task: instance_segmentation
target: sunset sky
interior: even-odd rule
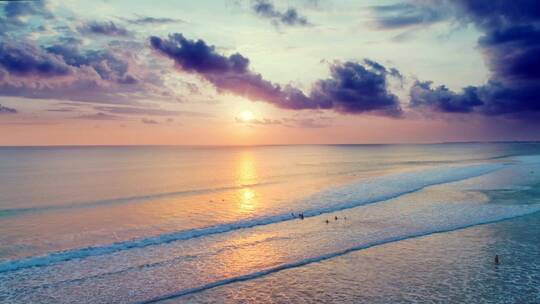
[[[535,1],[518,0],[470,1],[421,0],[403,1],[230,0],[216,1],[67,1],[0,1],[0,145],[103,145],[146,144],[224,145],[334,143],[399,143],[465,141],[540,140],[540,105],[535,89],[540,86],[540,5]]]

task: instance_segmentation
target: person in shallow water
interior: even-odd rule
[[[500,263],[499,255],[495,255],[494,262],[496,265],[499,265]]]
[[[300,212],[299,217],[302,221],[304,219],[304,215],[305,214],[301,213]]]

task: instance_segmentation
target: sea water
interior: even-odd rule
[[[219,147],[22,147],[0,148],[0,303],[143,303],[160,302],[183,303],[249,303],[253,302],[304,303],[539,303],[540,296],[540,143],[471,143],[467,144]],[[503,262],[494,266],[493,259],[497,253]]]

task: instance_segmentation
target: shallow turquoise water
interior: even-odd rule
[[[446,233],[417,238],[354,252],[337,258],[273,274],[250,281],[231,284],[169,301],[163,303],[350,303],[540,303],[540,216],[536,214],[518,219]],[[497,266],[493,262],[494,253],[501,255],[501,264]]]

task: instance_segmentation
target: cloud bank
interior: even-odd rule
[[[154,36],[150,38],[150,44],[157,51],[173,60],[178,68],[183,71],[197,74],[214,85],[217,90],[234,94],[256,101],[264,101],[284,109],[331,109],[337,112],[349,114],[367,113],[391,116],[399,116],[401,112],[398,98],[388,91],[388,77],[402,77],[396,69],[387,69],[383,66],[371,60],[366,60],[361,63],[353,62],[335,63],[330,66],[331,78],[317,80],[308,95],[299,89],[289,85],[282,87],[265,79],[261,75],[249,70],[249,59],[240,54],[236,53],[229,56],[218,54],[215,47],[207,44],[202,40],[191,40],[186,38],[181,34],[177,33],[164,38]]]
[[[540,104],[536,92],[540,84],[540,5],[534,0],[454,0],[424,0],[369,7],[374,13],[379,28],[395,29],[429,25],[445,21],[474,25],[481,33],[478,46],[491,73],[490,78],[484,85],[466,87],[459,91],[424,80],[415,81],[409,90],[410,104],[403,110],[399,100],[388,88],[390,79],[403,79],[400,72],[372,60],[332,62],[329,66],[329,76],[315,81],[307,91],[291,85],[279,85],[253,70],[247,57],[238,53],[227,55],[219,53],[216,48],[202,40],[192,40],[179,33],[163,37],[149,36],[150,49],[161,55],[154,62],[144,38],[124,25],[153,25],[182,22],[178,19],[140,16],[120,22],[93,20],[82,23],[53,15],[45,1],[12,1],[2,4],[0,18],[0,95],[44,99],[56,99],[136,106],[131,108],[100,108],[94,119],[111,118],[100,114],[164,116],[185,115],[181,112],[142,107],[138,102],[148,100],[180,100],[177,90],[166,84],[170,60],[160,60],[165,57],[173,61],[177,69],[200,77],[212,85],[220,92],[242,96],[250,100],[266,102],[280,108],[294,110],[313,109],[330,110],[344,114],[370,114],[399,117],[407,111],[428,111],[436,113],[455,113],[510,117],[529,121],[540,116]],[[280,26],[307,26],[311,23],[294,8],[279,10],[268,0],[252,1],[252,12]],[[29,32],[40,29],[52,28],[56,31],[54,36],[32,38]],[[8,107],[1,107],[2,113],[17,113],[8,111]]]
[[[144,44],[136,41],[132,33],[122,26],[112,22],[90,21],[78,26],[71,18],[58,18],[51,13],[45,1],[10,1],[0,6],[0,46],[0,96],[15,96],[40,99],[55,99],[103,103],[136,104],[140,100],[178,100],[179,96],[164,83],[163,74],[158,66],[152,66],[142,55],[149,52]],[[46,31],[52,29],[55,35],[40,37],[40,31]]]
[[[540,84],[540,7],[535,0],[521,0],[509,1],[503,0],[451,1],[433,0],[399,5],[400,9],[393,9],[399,12],[390,19],[381,19],[382,24],[386,23],[392,26],[405,26],[415,23],[401,21],[411,15],[423,15],[437,7],[439,14],[449,10],[455,12],[453,18],[461,22],[474,24],[483,34],[478,41],[478,45],[491,72],[491,77],[485,85],[465,87],[461,92],[453,92],[444,86],[432,87],[431,82],[418,81],[410,88],[411,108],[422,108],[444,113],[476,113],[491,116],[505,116],[521,119],[529,119],[540,114],[540,103],[536,92]]]

